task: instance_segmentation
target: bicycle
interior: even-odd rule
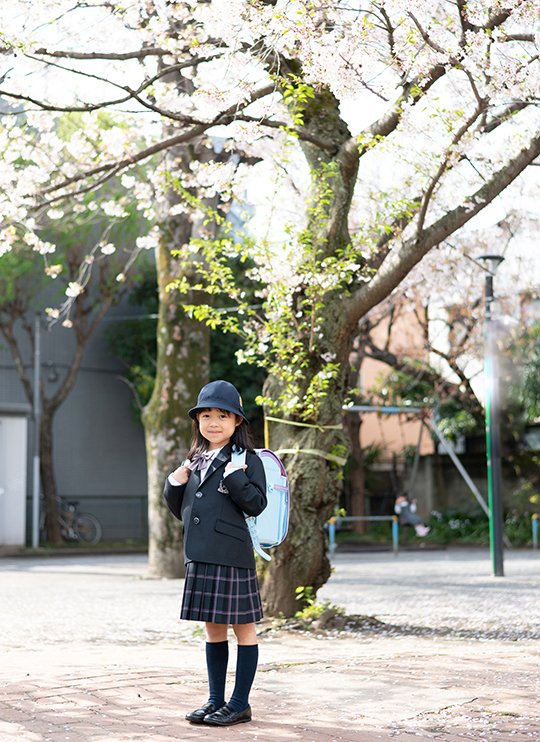
[[[77,501],[70,502],[58,497],[58,521],[60,525],[62,535],[65,540],[75,540],[90,545],[95,545],[101,540],[102,534],[102,527],[98,519],[94,516],[88,513],[81,513],[76,510]],[[44,513],[42,510],[41,524],[43,529],[44,523]]]

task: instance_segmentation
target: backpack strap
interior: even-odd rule
[[[245,465],[246,461],[246,451],[241,449],[236,449],[236,447],[232,450],[231,458],[231,462],[234,466],[239,467]]]
[[[271,561],[272,557],[263,550],[260,544],[259,534],[256,521],[256,517],[250,516],[244,513],[245,518],[247,527],[251,538],[252,544],[254,551],[266,561]]]

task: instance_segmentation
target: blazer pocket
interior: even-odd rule
[[[215,526],[215,530],[226,535],[231,536],[241,541],[245,541],[247,537],[247,530],[241,527],[231,523],[221,520],[217,520]]]

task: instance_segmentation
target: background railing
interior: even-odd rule
[[[337,546],[335,538],[336,529],[342,522],[365,521],[392,521],[392,538],[394,555],[397,556],[399,548],[399,531],[398,518],[395,514],[394,516],[335,516],[329,519],[328,524],[330,557],[332,557]]]

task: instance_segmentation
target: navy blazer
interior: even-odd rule
[[[184,559],[186,564],[191,561],[238,567],[255,568],[255,560],[251,541],[243,513],[254,516],[258,515],[266,508],[266,479],[263,464],[257,455],[248,452],[246,458],[247,469],[234,471],[224,479],[224,470],[231,457],[230,445],[226,445],[213,459],[202,483],[198,471],[191,472],[186,485],[171,485],[167,479],[164,490],[165,501],[175,517],[183,522]],[[217,491],[222,481],[227,493]]]

